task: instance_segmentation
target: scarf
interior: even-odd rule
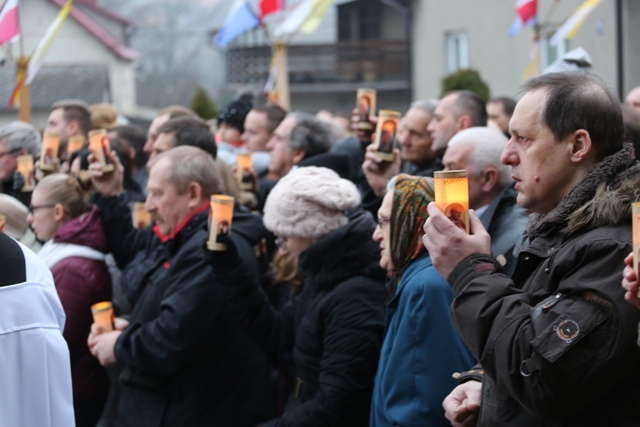
[[[404,174],[399,174],[394,187],[390,226],[390,249],[393,263],[396,268],[396,276],[401,277],[406,268],[426,250],[422,242],[423,226],[428,217],[427,207],[430,202],[434,201],[434,189],[425,177],[412,176]]]

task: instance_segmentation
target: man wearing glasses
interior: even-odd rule
[[[0,182],[2,186],[0,191],[15,197],[26,205],[29,205],[31,193],[23,193],[18,189],[14,189],[14,175],[17,169],[17,156],[21,154],[31,154],[35,159],[39,156],[41,144],[41,139],[39,131],[28,123],[19,121],[13,121],[0,129]]]

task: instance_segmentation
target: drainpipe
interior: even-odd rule
[[[404,17],[406,23],[405,28],[406,50],[406,58],[405,62],[406,72],[406,77],[408,85],[407,92],[407,102],[409,105],[413,101],[412,66],[412,46],[411,42],[412,38],[412,23],[411,8],[395,0],[381,0],[382,3],[393,9]]]
[[[623,19],[622,15],[623,9],[623,0],[616,0],[615,8],[616,26],[616,40],[617,62],[617,83],[620,100],[624,100],[625,83],[624,78],[624,61],[623,28]]]

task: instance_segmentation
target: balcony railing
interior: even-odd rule
[[[375,87],[377,83],[394,82],[406,84],[407,76],[407,44],[403,41],[376,41],[339,42],[334,44],[308,45],[289,45],[288,50],[289,80],[292,90],[301,85],[354,84],[366,83]],[[258,47],[246,47],[230,49],[227,54],[227,81],[231,84],[264,84],[268,78],[272,52],[268,45]]]

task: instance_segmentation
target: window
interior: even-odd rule
[[[447,72],[450,73],[463,69],[469,68],[469,54],[468,37],[466,31],[446,32],[446,54]]]
[[[541,68],[543,69],[551,64],[563,55],[569,50],[569,40],[564,39],[560,42],[553,48],[550,44],[550,40],[553,34],[551,34],[544,37],[541,43],[541,50],[540,54],[541,64]]]

